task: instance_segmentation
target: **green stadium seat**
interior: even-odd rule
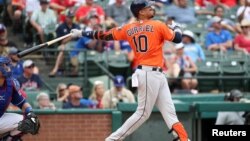
[[[225,58],[224,59],[228,61],[236,61],[243,65],[247,60],[247,55],[245,53],[238,51],[229,51],[231,52],[227,52],[225,55]]]
[[[243,78],[246,76],[246,71],[244,67],[239,63],[241,62],[233,61],[228,60],[230,61],[225,61],[221,62],[220,66],[221,66],[222,73],[224,78],[227,77],[227,79],[223,79],[223,89],[225,92],[235,88],[239,89],[243,91],[245,90],[247,80]],[[237,78],[232,78],[235,77]]]
[[[221,72],[220,67],[217,62],[216,62],[204,61],[206,62],[201,62],[197,63],[198,71],[196,75],[197,76],[198,84],[198,88],[199,92],[205,92],[216,91],[220,91],[221,89],[221,82],[219,78],[220,78]]]
[[[220,52],[216,51],[204,50],[204,53],[206,57],[206,61],[218,62],[219,64],[222,60],[223,62],[223,56]]]

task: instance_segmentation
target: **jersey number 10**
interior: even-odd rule
[[[146,35],[140,35],[137,37],[134,36],[133,39],[136,49],[137,52],[147,52],[148,48],[148,40]]]

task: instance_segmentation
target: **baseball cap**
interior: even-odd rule
[[[72,93],[82,91],[82,88],[80,86],[76,85],[70,85],[68,88],[69,93]]]
[[[17,48],[15,47],[10,47],[8,51],[9,55],[15,55],[19,52]]]
[[[219,18],[221,17],[215,16],[211,19],[211,23],[217,23],[221,21],[223,19]]]
[[[75,15],[74,16],[74,11],[75,10],[67,9],[65,13],[66,16],[69,17],[74,17]]]
[[[6,31],[6,28],[4,24],[0,24],[0,34]]]
[[[176,50],[178,50],[184,48],[184,44],[181,42],[182,43],[176,44],[175,48],[176,46]]]
[[[194,40],[195,36],[193,32],[189,30],[185,30],[185,32],[184,30],[182,36],[186,36],[190,38],[191,38],[191,39],[194,44],[195,40],[195,38]]]
[[[114,81],[114,85],[117,87],[121,87],[125,85],[124,78],[124,77],[120,75],[116,75],[118,76],[115,76]]]
[[[31,60],[25,60],[23,64],[23,68],[30,67],[30,66],[34,66],[35,65],[33,61]]]

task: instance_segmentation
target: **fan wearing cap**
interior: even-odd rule
[[[17,54],[19,52],[17,48],[16,47],[13,47],[9,48],[9,52],[8,50],[9,54],[8,55],[11,60],[12,68],[12,74],[13,72],[12,76],[17,79],[17,78],[23,74],[23,60],[20,60],[22,59],[18,57]]]
[[[35,64],[34,63],[32,60],[25,60],[23,64],[23,70],[24,70],[23,74],[19,77],[18,76],[18,80],[21,86],[21,88],[25,90],[25,91],[32,90],[39,90],[41,89],[43,85],[39,75],[34,73]]]
[[[214,30],[207,33],[206,37],[205,38],[205,43],[206,49],[213,51],[220,51],[225,52],[234,48],[232,48],[233,46],[232,41],[232,37],[231,33],[227,30],[222,28],[221,22],[221,18],[217,16],[215,16],[211,19],[212,21],[212,26]]]
[[[38,9],[34,11],[31,17],[30,22],[31,24],[35,29],[39,35],[40,39],[40,42],[43,43],[47,40],[46,39],[45,37],[55,32],[56,28],[57,21],[57,17],[54,11],[51,9],[49,7],[50,0],[40,0],[40,3],[41,9]]]
[[[131,91],[126,88],[125,89],[125,84],[124,77],[120,75],[116,75],[113,81],[114,87],[113,87],[109,90],[107,90],[104,94],[102,101],[104,108],[116,108],[117,104],[117,103],[121,102],[128,103],[135,103],[135,98]]]
[[[169,69],[168,71],[168,75],[171,77],[184,77],[180,80],[181,85],[181,89],[191,92],[191,90],[192,90],[196,89],[198,82],[196,78],[192,78],[192,77],[197,71],[197,67],[196,65],[189,56],[184,55],[184,50],[185,48],[183,43],[181,43],[176,45],[176,56],[172,57],[168,62],[167,60],[167,65]]]
[[[7,56],[8,54],[8,52],[9,48],[15,46],[16,48],[16,44],[8,39],[8,34],[7,29],[5,25],[0,23],[0,56]]]
[[[234,47],[236,51],[240,51],[246,54],[249,54],[250,52],[250,20],[244,19],[243,19],[240,24],[242,31],[242,33],[237,35],[236,36],[234,40]]]
[[[245,120],[243,116],[244,115],[244,111],[220,111],[217,116],[215,124],[218,125],[243,125]],[[243,94],[240,90],[236,89],[232,89],[231,91],[226,94],[224,100],[230,102],[235,102],[235,103],[239,102],[242,97],[243,99]]]
[[[67,49],[73,49],[77,41],[77,39],[72,39],[71,37],[67,37],[69,38],[63,39],[60,43],[60,44],[58,48],[60,51],[57,57],[55,64],[53,68],[49,74],[50,77],[55,77],[58,71],[63,62],[64,54],[64,50]],[[59,25],[56,30],[56,33],[58,38],[65,35],[70,33],[71,29],[80,29],[80,26],[76,23],[73,21],[74,15],[75,14],[73,9],[68,9],[64,12],[66,17],[66,18],[64,22]]]
[[[195,42],[195,36],[193,32],[189,30],[185,30],[184,32],[183,30],[182,39],[182,43],[183,43],[185,47],[184,49],[184,53],[185,55],[190,57],[194,63],[195,62],[203,61],[205,60],[205,56],[203,50],[201,46]]]
[[[82,88],[80,86],[72,84],[73,85],[68,86],[68,88],[69,98],[67,102],[63,104],[63,108],[65,109],[74,108],[91,108],[95,105],[94,104],[92,101],[87,99],[83,99],[83,95]]]

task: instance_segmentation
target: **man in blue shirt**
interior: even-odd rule
[[[7,140],[16,140],[21,137],[20,133],[22,132],[17,129],[18,125],[18,123],[24,119],[23,115],[18,114],[14,113],[6,113],[6,111],[10,103],[14,105],[19,107],[23,112],[25,116],[29,115],[32,111],[30,104],[26,102],[25,98],[20,95],[19,88],[20,88],[19,84],[12,76],[11,66],[10,63],[10,59],[6,57],[0,57],[0,138],[1,140],[1,135],[8,133],[9,133],[9,137],[8,135]],[[31,114],[35,116],[33,113]]]
[[[232,36],[230,32],[228,30],[222,29],[221,23],[221,18],[216,16],[212,18],[212,26],[214,30],[210,32],[206,35],[205,42],[206,49],[214,51],[221,51],[226,52],[228,50],[232,50]]]

